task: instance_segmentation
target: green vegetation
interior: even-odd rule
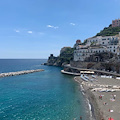
[[[72,48],[67,48],[65,51],[60,54],[59,59],[63,60],[61,61],[63,62],[70,63],[70,60],[73,60],[73,55],[74,49]]]
[[[95,36],[115,36],[115,35],[119,34],[120,30],[120,27],[112,27],[112,25],[110,23],[109,27],[105,27],[103,30],[96,34],[98,35]]]
[[[69,64],[72,59],[73,61],[73,55],[74,49],[72,48],[66,48],[65,51],[62,52],[58,57],[50,56],[48,60],[47,65],[50,65],[61,66],[65,64]]]
[[[87,39],[85,40],[84,41],[81,45],[85,45],[87,43]]]

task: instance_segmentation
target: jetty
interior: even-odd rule
[[[13,76],[20,75],[27,74],[31,73],[44,71],[44,69],[38,69],[34,70],[28,70],[22,71],[12,72],[4,73],[0,73],[0,77],[4,77]]]

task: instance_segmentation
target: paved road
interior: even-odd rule
[[[64,67],[75,69],[82,71],[93,71],[99,73],[103,73],[104,74],[116,76],[120,77],[120,74],[110,72],[106,71],[98,70],[92,69],[88,69],[75,67],[70,66],[70,64],[66,64],[68,65],[64,65]]]

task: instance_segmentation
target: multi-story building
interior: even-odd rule
[[[112,27],[120,27],[120,19],[115,19],[117,20],[113,20],[112,23]]]
[[[89,46],[93,44],[94,45],[114,45],[118,44],[119,41],[118,40],[119,38],[115,36],[109,36],[101,37],[103,36],[98,36],[93,38],[89,38],[88,37],[86,46]]]
[[[100,37],[95,37],[86,39],[84,42],[86,44],[82,45],[84,44],[79,45],[81,44],[75,46],[74,55],[74,61],[83,61],[88,57],[89,57],[94,54],[97,53],[107,52],[111,52],[119,55],[120,51],[119,53],[120,43],[120,37],[114,36],[104,36],[106,37],[98,36]]]

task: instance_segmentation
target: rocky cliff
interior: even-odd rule
[[[73,61],[73,55],[74,49],[69,47],[66,47],[66,50],[65,48],[65,46],[63,51],[63,48],[61,53],[60,51],[60,55],[57,57],[55,57],[52,53],[48,59],[47,64],[48,65],[61,66],[62,66],[66,64],[69,64],[72,59]]]

